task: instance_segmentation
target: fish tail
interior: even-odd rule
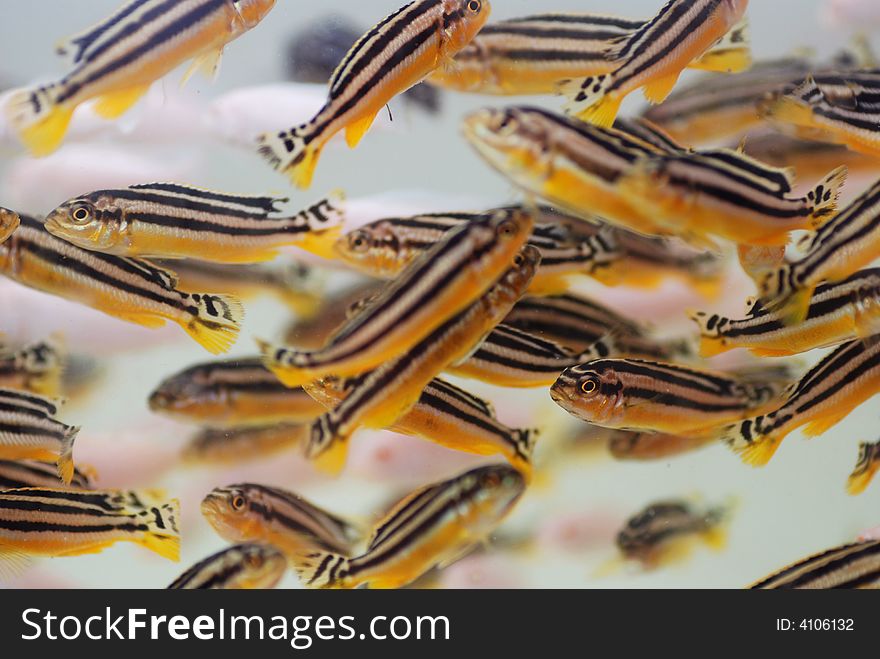
[[[296,246],[325,259],[332,259],[336,258],[335,244],[341,236],[346,217],[344,192],[337,190],[324,199],[304,210],[294,217],[291,226],[296,232]],[[302,232],[303,225],[307,228],[306,233]]]
[[[855,496],[864,492],[872,481],[876,473],[880,467],[880,454],[875,455],[877,452],[877,445],[861,442],[859,448],[859,456],[857,462],[853,471],[850,475],[847,482],[847,490],[848,494]]]
[[[350,561],[343,556],[329,552],[315,552],[297,558],[294,562],[294,568],[303,585],[309,588],[322,589],[343,587],[349,571]]]
[[[24,89],[14,93],[9,99],[5,108],[7,117],[24,145],[34,156],[41,157],[50,154],[61,145],[73,115],[73,110],[55,103],[57,84],[31,89]]]
[[[236,341],[240,332],[245,313],[242,303],[236,297],[225,295],[203,294],[190,294],[190,300],[197,306],[197,312],[191,320],[182,326],[200,345],[213,354],[221,354],[227,352]]]
[[[764,466],[769,462],[779,447],[783,438],[773,433],[762,433],[760,429],[761,416],[753,419],[747,419],[737,424],[724,428],[721,434],[721,440],[728,444],[733,451],[738,454],[744,463],[754,467]]]
[[[831,172],[808,194],[808,198],[811,202],[811,216],[813,228],[818,229],[836,213],[838,202],[842,187],[846,181],[848,173],[847,166],[841,166]]]
[[[785,300],[778,304],[778,308],[782,311],[782,320],[788,326],[799,324],[805,320],[809,312],[810,302],[814,292],[814,287],[808,287],[796,291],[787,297]]]
[[[180,561],[180,539],[178,522],[180,515],[180,502],[176,499],[166,502],[155,501],[151,493],[136,493],[135,496],[142,500],[143,509],[136,514],[145,518],[147,527],[139,543],[163,557],[175,562]]]
[[[341,432],[331,421],[326,413],[313,422],[309,440],[306,446],[306,457],[313,462],[320,471],[329,475],[338,475],[344,467],[347,459],[348,445],[348,436]]]
[[[311,124],[305,124],[299,127],[277,133],[266,133],[260,136],[258,151],[273,168],[289,177],[292,183],[300,188],[305,189],[310,187],[321,151],[320,147],[314,146],[313,142],[307,141],[306,137],[311,129]]]
[[[59,477],[65,485],[69,485],[73,478],[75,472],[75,468],[73,458],[73,449],[76,438],[80,430],[80,427],[70,427],[67,431],[62,441],[62,447],[57,462],[57,468]]]
[[[622,100],[610,94],[609,90],[615,79],[608,73],[597,76],[592,76],[581,80],[573,79],[562,81],[559,86],[560,93],[566,96],[570,100],[565,108],[567,113],[581,119],[605,128],[610,128],[613,124],[618,112]]]
[[[509,458],[512,465],[524,475],[528,478],[531,478],[532,470],[532,458],[539,433],[538,429],[515,429],[512,434],[513,450]]]
[[[705,312],[699,311],[687,311],[689,318],[698,325],[700,332],[700,355],[707,358],[721,354],[732,349],[720,332],[719,327],[728,324],[730,321],[717,315],[711,315]]]
[[[761,113],[772,118],[780,122],[803,126],[811,126],[813,123],[813,113],[809,104],[791,97],[781,95],[759,105],[759,109]]]
[[[300,359],[301,355],[295,351],[287,348],[279,347],[257,338],[257,343],[261,353],[263,365],[269,370],[287,387],[291,388],[304,385],[313,379],[300,368],[296,362]]]

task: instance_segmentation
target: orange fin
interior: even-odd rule
[[[0,545],[0,584],[7,583],[20,576],[31,566],[32,562],[31,556],[14,548]]]
[[[348,125],[345,130],[345,136],[347,145],[351,148],[355,148],[372,125],[378,113],[372,115],[355,121]]]
[[[180,87],[184,87],[193,75],[197,72],[201,72],[205,78],[211,81],[215,80],[219,72],[223,54],[223,48],[213,49],[195,58],[181,80]]]
[[[107,93],[99,97],[95,102],[93,108],[97,115],[109,120],[118,118],[126,112],[140,100],[147,92],[150,88],[150,84]]]
[[[121,313],[111,312],[111,315],[121,320],[152,329],[157,329],[165,326],[167,321],[162,318],[144,313],[140,314],[136,313]]]
[[[848,416],[848,412],[841,414],[834,414],[814,420],[807,424],[803,429],[804,436],[810,438],[821,436],[831,428],[839,423]]]
[[[566,109],[567,113],[604,128],[611,128],[619,111],[622,98],[612,95],[609,90],[614,81],[612,75],[602,75],[583,79],[575,79],[563,81],[559,85],[559,91],[569,99]]]
[[[667,98],[672,91],[678,81],[680,73],[677,73],[651,82],[644,86],[643,92],[646,99],[652,104],[660,104]]]
[[[55,105],[50,90],[22,90],[13,94],[7,102],[5,110],[9,122],[15,129],[21,141],[31,154],[38,157],[46,156],[56,150],[63,142],[73,115],[73,109]]]
[[[198,308],[197,316],[188,322],[184,321],[180,323],[187,333],[212,354],[221,354],[227,352],[237,340],[244,317],[244,307],[238,299],[232,296],[203,294],[190,296]]]

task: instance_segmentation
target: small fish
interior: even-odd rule
[[[119,189],[100,190],[68,200],[51,212],[44,223],[47,231],[83,249],[127,257],[166,258],[191,258],[218,263],[245,264],[273,260],[281,247],[294,245],[322,257],[332,257],[332,246],[340,234],[344,216],[341,195],[336,195],[322,200],[292,216],[281,216],[277,205],[289,201],[285,198],[237,195],[212,191],[174,183],[150,183]]]
[[[353,558],[330,552],[315,552],[295,562],[295,568],[305,586],[312,588],[354,588],[366,584],[373,588],[399,588],[417,579],[433,567],[444,567],[454,562],[475,545],[486,540],[510,512],[526,489],[524,477],[515,469],[501,465],[478,468],[446,481],[430,485],[414,492],[395,505],[376,526],[366,552]]]
[[[597,14],[579,13],[549,13],[506,20],[486,25],[469,44],[449,62],[437,69],[428,79],[431,84],[463,92],[500,95],[533,95],[554,93],[563,80],[610,73],[616,65],[606,57],[606,52],[613,40],[628,36],[644,26],[644,21]],[[692,63],[692,67],[711,70],[728,70],[731,59],[749,56],[747,32],[744,27],[732,31],[700,59]]]
[[[306,454],[321,470],[337,474],[344,465],[350,436],[360,427],[385,428],[394,424],[416,404],[424,388],[443,370],[468,356],[483,339],[509,312],[528,287],[540,260],[538,249],[526,245],[515,258],[512,265],[481,298],[445,322],[407,352],[386,362],[364,377],[363,381],[336,407],[323,415],[313,423]]]
[[[262,363],[261,358],[242,358],[199,364],[188,368],[164,380],[149,397],[149,406],[152,411],[190,422],[195,422],[214,428],[236,428],[244,426],[264,426],[276,423],[309,423],[324,411],[302,388],[286,388]]]
[[[8,461],[0,459],[0,491],[5,490],[28,488],[47,488],[62,489],[62,484],[59,480],[58,469],[56,463],[31,460]],[[67,486],[71,489],[84,490],[93,490],[93,474],[89,471],[76,467],[70,482]]]
[[[62,423],[55,418],[58,413],[57,405],[48,399],[33,394],[7,389],[0,389],[0,458],[8,460],[55,460],[58,476],[64,484],[70,484],[74,475],[73,450],[76,437],[80,429]]]
[[[51,340],[38,342],[7,354],[0,353],[0,387],[4,388],[19,389],[51,398],[59,396],[61,392],[61,383],[65,362],[63,351],[57,342]]]
[[[271,546],[258,544],[241,544],[223,550],[195,564],[169,585],[167,589],[205,589],[209,590],[270,589],[276,587],[283,577],[287,569],[288,563],[283,553]]]
[[[792,91],[787,91],[765,102],[761,107],[762,112],[776,122],[795,125],[798,135],[845,145],[850,149],[876,158],[880,156],[880,102],[877,97],[880,92],[880,68],[839,72],[811,74]]]
[[[315,551],[328,551],[349,554],[353,545],[362,538],[362,529],[312,504],[297,494],[277,488],[254,484],[238,484],[214,489],[202,502],[201,511],[214,530],[225,540],[236,543],[257,542],[268,544],[284,552],[290,559]]]
[[[747,418],[771,404],[780,394],[778,387],[771,384],[756,384],[754,379],[674,364],[630,359],[603,359],[584,363],[566,370],[550,390],[551,397],[558,405],[577,418],[603,427],[622,430],[643,431],[699,438],[717,437],[727,424]]]
[[[24,145],[36,156],[46,156],[60,146],[76,107],[88,101],[95,100],[94,110],[103,118],[116,119],[127,111],[149,90],[153,83],[188,60],[194,60],[185,80],[198,69],[212,78],[216,75],[225,46],[258,24],[275,5],[275,0],[177,0],[132,0],[108,18],[59,47],[58,52],[72,57],[73,69],[57,82],[20,91],[10,98],[5,112]]]
[[[669,0],[657,15],[632,34],[620,38],[606,50],[605,57],[615,65],[611,72],[581,79],[562,81],[560,91],[570,99],[569,113],[601,126],[610,127],[613,123],[623,99],[633,91],[642,87],[646,98],[651,104],[659,104],[668,97],[684,69],[711,49],[744,19],[749,0]],[[751,57],[740,50],[731,52],[728,58],[718,57],[712,68],[737,73],[751,67]]]
[[[847,482],[847,490],[850,495],[858,495],[865,491],[870,484],[878,470],[880,470],[880,442],[872,443],[862,442],[859,447],[859,455],[856,465]]]
[[[510,428],[498,420],[491,404],[440,378],[434,378],[424,389],[415,405],[388,429],[394,432],[421,437],[450,449],[483,456],[501,455],[526,476],[530,476],[532,469],[531,459],[538,430]],[[345,382],[335,378],[324,378],[305,386],[307,391],[329,409],[337,406],[364,380],[363,376]]]
[[[819,285],[813,293],[805,319],[797,324],[786,324],[784,314],[777,310],[769,310],[757,299],[743,319],[732,319],[704,312],[694,312],[690,314],[701,330],[701,356],[710,357],[737,348],[748,348],[753,354],[763,357],[789,356],[818,348],[829,347],[861,337],[867,337],[880,333],[880,269],[874,268],[861,271],[839,283]]]
[[[751,585],[751,589],[873,589],[880,587],[880,539],[838,546],[807,558],[777,572]]]
[[[725,429],[723,438],[745,463],[755,466],[763,466],[770,460],[785,437],[794,430],[803,427],[803,435],[809,438],[819,436],[841,421],[857,407],[880,391],[880,337],[876,336],[843,344],[823,359],[791,388],[781,405],[776,405],[774,411],[746,419]]]
[[[379,294],[337,330],[327,344],[319,350],[306,351],[262,345],[266,366],[287,386],[298,386],[327,375],[346,377],[360,374],[408,351],[450,318],[465,309],[488,290],[502,275],[528,238],[533,222],[531,215],[518,211],[503,211],[494,215],[462,225],[418,258]]]
[[[0,246],[0,272],[23,285],[84,304],[122,320],[153,328],[162,327],[168,319],[177,323],[208,351],[215,354],[227,351],[235,341],[239,332],[244,313],[241,303],[232,296],[181,292],[173,274],[144,261],[87,251],[51,235],[38,219],[22,216],[22,224],[11,239]]]
[[[0,208],[0,243],[5,242],[14,232],[18,227],[20,223],[20,216],[15,212],[4,208]]]
[[[265,295],[271,294],[302,318],[312,318],[320,308],[323,281],[316,271],[304,264],[289,262],[283,264],[235,265],[213,263],[192,259],[156,260],[158,267],[175,271],[182,290],[222,290],[245,301]]]
[[[806,317],[815,288],[823,282],[829,283],[840,282],[861,269],[869,266],[880,257],[880,179],[808,238],[803,256],[766,274],[758,284],[760,297],[766,306],[783,310],[787,323],[800,322]]]
[[[686,548],[681,545],[682,540],[688,540],[695,536],[701,536],[708,545],[714,548],[723,547],[726,539],[726,534],[721,526],[729,516],[729,511],[724,508],[709,508],[705,510],[698,510],[687,501],[663,501],[651,505],[629,519],[616,538],[616,545],[626,559],[637,560],[647,567],[655,567],[679,558]]]
[[[683,437],[675,435],[652,433],[636,433],[624,431],[618,431],[609,440],[608,447],[611,454],[615,459],[625,461],[659,461],[695,451],[717,441],[716,437]]]
[[[403,218],[388,218],[375,221],[339,238],[335,246],[336,254],[348,264],[366,274],[380,278],[393,279],[409,264],[439,241],[449,232],[473,220],[508,209],[500,209],[483,214],[471,213],[448,213],[426,214]],[[563,292],[571,286],[570,279],[578,275],[591,276],[620,259],[621,255],[608,231],[584,235],[575,227],[553,222],[536,224],[527,243],[538,248],[541,254],[541,262],[530,289],[536,295]],[[539,220],[551,212],[547,209],[539,209]]]
[[[116,543],[125,541],[139,544],[172,561],[179,561],[180,536],[177,523],[180,514],[178,500],[167,500],[160,491],[70,491],[55,489],[29,488],[0,492],[0,563],[15,570],[25,567],[32,557],[63,557],[97,553]]]
[[[389,16],[364,35],[352,48],[339,65],[329,81],[329,95],[326,104],[311,121],[298,127],[261,136],[259,152],[276,169],[286,174],[296,186],[303,188],[309,187],[322,149],[335,134],[344,129],[348,146],[354,148],[369,129],[378,113],[396,96],[422,81],[435,69],[467,45],[488,19],[491,9],[489,0],[415,0]]]
[[[224,429],[218,428],[205,428],[192,438],[185,448],[183,454],[184,461],[190,464],[229,465],[238,465],[248,461],[262,459],[290,449],[304,442],[308,436],[308,425],[275,423],[267,426],[254,426]]]

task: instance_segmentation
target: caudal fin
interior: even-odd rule
[[[731,350],[732,346],[727,345],[727,340],[721,335],[721,328],[728,324],[730,320],[717,315],[699,311],[688,311],[687,314],[691,320],[698,325],[700,332],[700,355],[705,358],[713,357]]]
[[[841,166],[828,174],[807,196],[811,203],[811,218],[814,230],[819,228],[835,215],[841,190],[847,178],[848,170],[846,166]]]
[[[50,86],[31,89],[25,89],[14,93],[7,102],[5,109],[7,119],[15,130],[24,146],[35,156],[40,157],[50,154],[61,145],[73,115],[73,110],[55,104],[55,86]]]
[[[310,376],[299,368],[296,363],[299,354],[293,349],[277,346],[257,338],[257,343],[261,353],[263,365],[269,370],[287,387],[293,388],[305,385],[316,378]]]
[[[180,503],[176,498],[166,502],[155,501],[155,494],[148,492],[143,493],[135,492],[135,496],[143,505],[143,510],[136,514],[144,518],[147,528],[139,542],[149,549],[163,557],[175,562],[180,561],[180,537],[178,521],[180,517]]]
[[[857,495],[862,493],[870,484],[878,470],[880,470],[880,442],[873,444],[862,442],[859,447],[859,453],[857,462],[853,471],[849,477],[847,483],[847,492],[851,495]]]
[[[758,429],[760,419],[748,419],[736,424],[724,428],[721,434],[721,439],[741,458],[744,463],[754,467],[765,466],[773,456],[781,443],[783,437],[760,433]]]
[[[321,149],[306,141],[305,135],[311,126],[307,124],[299,127],[277,133],[266,133],[259,137],[258,141],[259,145],[258,151],[270,164],[274,168],[287,176],[293,184],[300,188],[305,189],[310,187],[320,154]]]
[[[240,332],[242,323],[244,319],[244,308],[241,302],[235,297],[224,295],[202,294],[190,294],[189,299],[197,306],[197,314],[187,322],[180,324],[188,333],[207,350],[213,354],[221,354],[227,352],[236,341]]]
[[[313,589],[339,588],[344,587],[345,579],[349,572],[349,560],[343,556],[329,552],[316,552],[299,557],[293,561],[295,570],[303,585]]]
[[[611,128],[619,111],[622,99],[610,94],[609,90],[614,80],[610,73],[581,79],[571,79],[562,81],[559,85],[559,92],[570,100],[565,108],[567,113],[581,119],[605,128]]]
[[[337,257],[334,246],[342,234],[343,225],[346,217],[344,203],[345,199],[344,192],[336,191],[327,198],[305,209],[292,218],[292,229],[295,233],[295,245],[309,252],[326,259],[333,259]]]
[[[539,434],[539,430],[535,429],[515,429],[511,434],[512,445],[510,453],[507,457],[513,467],[515,468],[529,480],[531,479],[533,469],[532,458],[537,438]]]
[[[313,462],[320,471],[332,476],[338,475],[344,467],[347,459],[349,437],[341,432],[331,420],[328,415],[324,414],[312,423],[309,442],[306,445],[306,457]]]
[[[69,427],[62,442],[62,447],[57,462],[57,466],[58,474],[62,482],[66,485],[70,484],[75,473],[75,467],[73,457],[73,449],[76,438],[80,430],[80,427]]]

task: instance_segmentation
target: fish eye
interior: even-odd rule
[[[517,232],[517,228],[514,222],[507,220],[499,225],[497,232],[499,237],[505,239],[511,238],[515,236]]]
[[[590,395],[596,392],[599,388],[599,384],[596,378],[590,377],[582,382],[580,388],[584,394]]]
[[[515,267],[521,267],[524,263],[524,257],[519,253],[513,258],[513,263]]]
[[[251,567],[257,569],[261,568],[263,565],[263,557],[259,554],[254,553],[248,556],[248,562]]]
[[[244,509],[246,505],[246,500],[242,495],[238,494],[231,497],[230,503],[234,511],[240,511]]]
[[[501,482],[499,475],[494,473],[489,473],[484,476],[483,483],[484,487],[489,488],[493,488],[498,486]]]
[[[482,3],[478,0],[471,0],[467,3],[467,7],[469,11],[475,14],[480,12],[482,8]]]
[[[369,247],[369,242],[366,235],[361,231],[357,231],[350,236],[349,241],[349,245],[353,251],[360,252],[366,251]]]
[[[84,205],[81,205],[74,207],[71,213],[71,217],[74,222],[78,224],[83,224],[88,222],[91,218],[92,214],[90,208]]]

